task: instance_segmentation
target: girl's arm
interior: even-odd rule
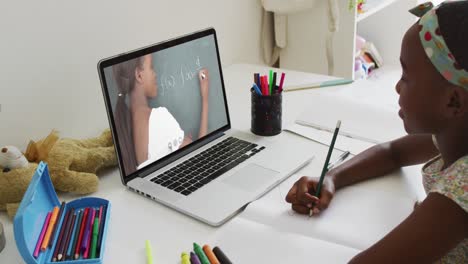
[[[362,181],[384,175],[391,172],[396,169],[406,166],[424,163],[438,154],[438,151],[432,141],[431,135],[425,134],[418,134],[414,135],[408,135],[398,139],[372,147],[332,170],[326,175],[332,178],[336,189]]]
[[[203,69],[199,71],[200,89],[202,101],[201,116],[200,122],[200,126],[198,138],[200,138],[206,135],[208,131],[208,105],[209,85],[209,81],[208,70],[204,69]]]
[[[430,193],[426,199],[400,224],[382,239],[368,249],[355,256],[350,262],[351,264],[359,263],[363,264],[370,263],[433,263],[441,258],[462,241],[468,237],[468,214],[456,203],[445,196],[438,193]]]
[[[286,197],[286,201],[292,204],[292,209],[303,214],[308,214],[310,209],[313,208],[315,214],[328,207],[336,190],[349,185],[369,179],[379,177],[387,174],[401,167],[422,163],[437,155],[438,151],[432,141],[431,135],[408,135],[393,141],[377,145],[372,147],[332,170],[327,173],[323,185],[323,190],[318,198],[309,193],[315,193],[315,189],[318,182],[318,178],[306,177],[301,177],[291,188]]]

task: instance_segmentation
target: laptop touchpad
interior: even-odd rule
[[[255,191],[258,187],[263,185],[267,182],[271,181],[271,179],[275,177],[279,172],[262,167],[256,164],[249,164],[235,173],[222,181],[234,187],[240,188],[247,191]]]

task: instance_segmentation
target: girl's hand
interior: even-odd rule
[[[202,99],[205,100],[209,99],[208,98],[209,90],[209,77],[208,70],[204,68],[199,71],[200,90]]]
[[[333,180],[330,176],[325,176],[321,189],[320,197],[315,196],[316,189],[320,178],[315,178],[303,176],[299,180],[295,182],[291,189],[289,191],[286,197],[286,202],[291,203],[293,210],[301,214],[309,214],[310,210],[313,209],[313,214],[318,214],[329,206],[335,192],[335,186]]]

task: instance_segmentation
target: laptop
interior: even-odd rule
[[[104,59],[98,63],[98,70],[119,166],[122,183],[130,190],[213,226],[219,226],[235,215],[249,203],[260,197],[310,161],[311,157],[303,154],[309,153],[303,144],[281,142],[257,136],[251,133],[232,129],[220,60],[216,31],[210,28]]]

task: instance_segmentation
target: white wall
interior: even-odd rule
[[[54,128],[59,130],[62,136],[69,137],[94,136],[109,125],[107,119],[96,66],[99,59],[211,26],[217,30],[222,64],[227,65],[238,62],[262,63],[260,49],[260,33],[261,9],[260,2],[255,0],[202,0],[194,1],[172,0],[132,1],[110,0],[79,0],[72,1],[43,0],[37,1],[10,1],[3,4],[0,13],[0,30],[1,34],[0,51],[0,145],[15,145],[23,149],[30,139],[38,139],[45,136]]]

